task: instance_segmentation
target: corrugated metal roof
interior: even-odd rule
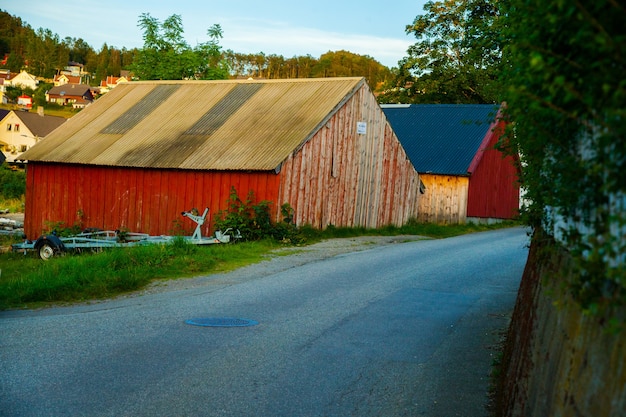
[[[26,160],[115,166],[226,170],[274,170],[295,150],[308,140],[365,81],[362,77],[344,78],[269,80],[181,81],[156,81],[134,82],[121,84],[75,116],[21,156]]]
[[[485,137],[498,111],[498,106],[492,105],[455,105],[439,104],[427,105],[419,104],[415,105],[385,105],[381,106],[389,122],[406,151],[409,158],[418,172],[446,175],[468,175],[468,168],[482,141]]]

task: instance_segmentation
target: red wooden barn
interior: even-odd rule
[[[299,225],[308,224],[320,229],[329,225],[376,227],[391,224],[400,225],[417,216],[420,178],[363,78],[326,78],[321,79],[197,81],[150,81],[121,84],[75,116],[22,156],[28,161],[25,219],[25,232],[29,238],[36,238],[52,221],[106,229],[126,228],[131,231],[158,235],[171,233],[176,222],[185,221],[189,232],[193,225],[179,214],[184,210],[209,208],[212,215],[226,208],[232,186],[243,200],[252,190],[257,201],[266,200],[272,202],[274,217],[280,221],[279,206],[288,202],[295,211],[294,221]],[[202,233],[209,235],[211,231],[208,223]]]
[[[418,220],[441,223],[463,223],[467,221],[491,221],[495,219],[510,219],[518,215],[519,205],[518,163],[517,158],[506,156],[496,149],[496,145],[505,128],[505,123],[497,117],[498,106],[489,105],[384,105],[383,109],[389,121],[428,190],[421,199]]]

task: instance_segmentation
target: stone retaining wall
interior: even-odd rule
[[[551,251],[550,257],[545,256],[540,244],[533,242],[512,319],[502,360],[502,366],[496,403],[496,415],[510,417],[573,417],[578,416],[601,417],[626,417],[626,326],[617,334],[607,332],[600,318],[583,315],[579,307],[571,301],[555,281],[565,277],[558,277],[559,265],[568,261],[567,254]]]

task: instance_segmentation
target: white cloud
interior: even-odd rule
[[[358,54],[371,56],[388,67],[397,66],[397,62],[406,55],[406,51],[411,43],[409,39],[402,39],[379,37],[347,33],[331,32],[308,28],[297,28],[284,25],[267,25],[263,26],[243,25],[233,25],[226,23],[222,25],[224,32],[224,39],[220,42],[224,48],[243,53],[252,53],[263,52],[267,54],[278,54],[287,57],[305,55],[309,54],[316,57],[329,51],[344,50]]]

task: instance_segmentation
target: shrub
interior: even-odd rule
[[[13,170],[4,162],[0,167],[0,197],[7,199],[17,199],[25,194],[26,184],[26,176],[24,171],[17,170]]]
[[[272,221],[271,216],[271,202],[266,200],[253,204],[255,199],[253,190],[249,192],[245,201],[241,200],[235,188],[231,187],[228,203],[228,209],[218,212],[214,224],[217,230],[225,231],[229,228],[240,232],[243,240],[251,241],[270,238],[280,241],[299,243],[298,231],[295,225],[293,225],[293,209],[286,203],[281,206],[281,210],[284,220],[277,223]]]

